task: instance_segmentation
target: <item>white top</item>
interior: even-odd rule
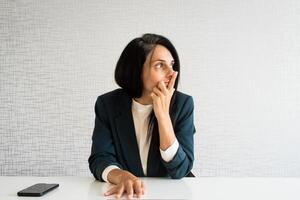
[[[139,103],[133,99],[132,100],[132,112],[135,129],[136,137],[143,170],[143,171],[146,177],[147,173],[147,162],[150,143],[152,136],[148,131],[148,127],[151,111],[153,110],[153,106],[151,105],[144,105]],[[175,141],[169,148],[164,151],[160,149],[161,155],[163,159],[167,162],[168,162],[173,159],[179,147],[179,143],[176,139]],[[106,168],[105,169],[102,174],[102,179],[107,182],[108,182],[107,177],[108,173],[112,170],[118,168],[118,167],[114,165],[111,165]],[[148,135],[149,135],[149,139],[147,140]]]
[[[148,127],[150,118],[150,114],[153,109],[153,105],[143,105],[139,103],[133,99],[132,102],[132,112],[135,129],[137,142],[141,159],[142,166],[144,174],[147,175],[147,165],[148,153],[150,145],[150,142],[152,138],[152,134],[148,132]],[[148,140],[146,139],[149,138]]]

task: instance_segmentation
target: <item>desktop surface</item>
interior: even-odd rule
[[[141,199],[179,199],[208,200],[251,200],[255,200],[259,199],[268,200],[285,199],[283,200],[296,199],[300,199],[300,178],[247,177],[204,177],[190,178],[187,177],[179,180],[164,178],[142,178],[145,184],[146,193]],[[91,200],[114,199],[114,195],[106,197],[102,194],[113,185],[97,181],[92,177],[37,177],[25,176],[21,177],[15,176],[0,176],[0,200],[26,199],[27,200],[47,199],[56,200],[64,200],[68,199],[77,200]],[[58,183],[60,187],[40,197],[18,197],[17,192],[36,183]],[[121,198],[126,200],[126,195]]]

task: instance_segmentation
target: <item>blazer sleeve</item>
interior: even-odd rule
[[[117,162],[115,148],[113,139],[112,135],[108,121],[107,111],[100,96],[97,100],[95,106],[95,126],[93,131],[92,142],[91,154],[88,160],[89,166],[91,172],[97,180],[104,181],[102,178],[102,173],[107,166],[111,165],[115,165],[122,169],[122,166]]]
[[[186,100],[182,107],[174,126],[174,131],[177,139],[179,143],[179,147],[176,154],[171,161],[167,162],[161,159],[168,172],[169,176],[174,179],[178,179],[186,176],[191,170],[193,166],[194,156],[194,139],[193,137],[195,132],[196,132],[194,124],[194,105],[193,100],[190,95]]]

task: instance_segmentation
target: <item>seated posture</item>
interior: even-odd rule
[[[189,175],[193,165],[194,157],[194,136],[195,130],[193,116],[194,107],[192,97],[176,90],[180,73],[180,62],[176,49],[170,41],[163,36],[155,34],[144,34],[143,36],[133,39],[124,49],[117,63],[115,71],[115,79],[120,88],[102,95],[98,97],[95,106],[95,125],[92,138],[91,154],[89,158],[89,167],[92,173],[97,180],[109,182],[116,185],[105,193],[105,195],[116,195],[117,199],[125,192],[130,199],[135,193],[140,198],[144,193],[145,189],[144,182],[138,177],[167,177],[178,179]]]

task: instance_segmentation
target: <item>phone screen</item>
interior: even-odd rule
[[[41,196],[50,191],[58,187],[60,185],[58,184],[52,184],[42,183],[38,183],[18,192],[18,196]]]

